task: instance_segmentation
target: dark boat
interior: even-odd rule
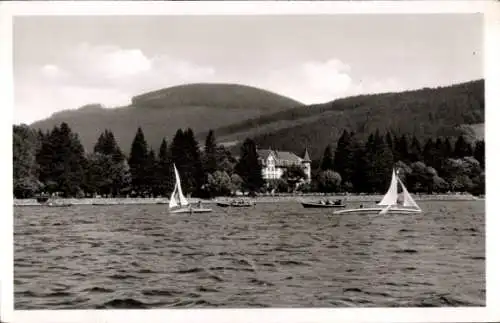
[[[255,202],[247,201],[239,200],[241,201],[235,200],[234,200],[230,202],[223,201],[217,202],[216,205],[220,207],[250,207],[255,205]]]
[[[216,205],[220,207],[227,207],[231,206],[231,203],[227,202],[217,202]]]
[[[36,197],[37,202],[40,203],[46,203],[48,201],[49,197],[47,196],[40,196]]]
[[[304,202],[300,203],[302,204],[304,208],[341,208],[346,206],[347,205],[340,200],[338,200],[334,202],[330,201],[308,202]]]
[[[57,199],[49,199],[51,198],[47,195],[37,195],[36,198],[37,202],[44,206],[51,207],[66,207],[74,205],[70,203],[58,202],[57,203]]]

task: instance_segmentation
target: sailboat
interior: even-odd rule
[[[212,209],[206,208],[197,207],[193,207],[187,200],[184,195],[182,191],[180,177],[177,169],[174,163],[173,166],[176,180],[174,189],[171,195],[169,202],[169,207],[170,213],[174,214],[183,213],[205,213],[212,212]]]
[[[384,214],[388,213],[395,214],[403,214],[422,213],[421,209],[412,197],[399,177],[396,171],[393,168],[391,182],[388,190],[380,202],[374,207],[350,209],[341,210],[334,212],[334,214],[355,213],[373,213]],[[402,191],[402,205],[398,203],[398,183],[401,187]]]

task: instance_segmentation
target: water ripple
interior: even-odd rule
[[[195,216],[170,216],[163,205],[137,206],[126,205],[106,206],[75,206],[71,208],[15,208],[15,282],[15,309],[100,309],[184,307],[188,308],[225,307],[294,307],[415,306],[419,307],[454,306],[485,306],[485,241],[484,206],[483,202],[450,202],[422,202],[424,213],[412,216],[376,217],[357,216],[333,217],[330,212],[319,209],[305,210],[295,203],[259,204],[254,208],[228,216],[228,210]]]

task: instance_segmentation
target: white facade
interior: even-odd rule
[[[275,179],[280,179],[284,172],[283,168],[279,167],[276,166],[276,161],[274,157],[270,154],[266,160],[265,164],[263,166],[262,170],[263,178],[266,180]]]
[[[262,174],[265,181],[281,178],[285,171],[286,167],[293,166],[297,166],[302,167],[306,175],[306,182],[311,182],[311,162],[308,154],[306,149],[303,159],[294,154],[290,152],[277,151],[271,150],[259,150],[258,152],[262,165]]]

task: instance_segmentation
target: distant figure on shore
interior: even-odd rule
[[[199,209],[200,208],[202,207],[202,202],[200,201],[199,200],[197,204]]]

